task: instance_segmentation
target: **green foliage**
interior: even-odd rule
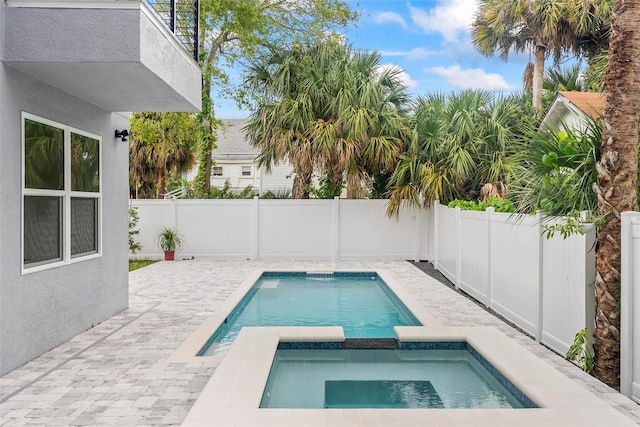
[[[388,214],[397,214],[402,202],[407,203],[411,206],[428,206],[432,201],[439,200],[445,204],[457,198],[471,200],[479,198],[483,184],[501,182],[509,186],[512,179],[519,171],[518,142],[524,139],[534,125],[531,109],[528,98],[520,95],[502,98],[485,91],[464,91],[459,93],[441,94],[437,93],[418,98],[414,108],[413,130],[408,151],[400,155],[398,163],[389,182],[391,188]]]
[[[274,50],[271,55],[252,67],[246,81],[253,92],[262,94],[262,101],[246,127],[248,139],[260,152],[258,163],[268,169],[286,159],[292,163],[295,174],[292,194],[294,198],[307,198],[309,194],[312,174],[327,177],[327,182],[315,193],[316,197],[331,197],[340,193],[343,179],[351,197],[366,195],[362,183],[371,181],[373,175],[394,170],[399,154],[405,149],[404,141],[409,139],[409,124],[406,112],[408,96],[400,78],[400,70],[396,68],[381,69],[381,54],[376,52],[360,51],[334,41],[322,43],[297,45],[287,50]]]
[[[195,199],[194,190],[194,181],[189,181],[184,178],[180,177],[176,179],[176,178],[170,180],[167,184],[167,193],[179,189],[184,189],[184,196],[180,198],[189,199]]]
[[[130,153],[130,185],[139,198],[160,198],[165,189],[167,181],[187,171],[194,163],[193,151],[198,137],[194,115],[190,113],[157,113],[147,112],[133,114],[130,119],[131,136],[129,145]]]
[[[243,190],[238,193],[238,198],[241,199],[251,199],[255,197],[255,192],[252,186],[248,184]]]
[[[129,272],[145,267],[154,263],[158,262],[158,260],[142,259],[138,260],[129,260]]]
[[[241,105],[247,107],[247,103],[251,103],[253,94],[249,88],[232,86],[226,70],[233,68],[237,64],[250,63],[263,56],[268,55],[269,48],[275,46],[286,49],[300,42],[306,43],[325,39],[332,34],[339,33],[353,23],[359,17],[344,0],[309,0],[302,2],[298,0],[265,1],[261,0],[201,0],[200,5],[200,23],[201,35],[200,39],[201,65],[203,69],[203,80],[210,82],[215,79],[215,88],[220,95],[233,97]],[[203,90],[207,95],[210,91]]]
[[[180,248],[184,245],[184,236],[175,229],[168,227],[163,227],[156,236],[156,243],[158,247],[164,251],[174,251]]]
[[[543,234],[549,239],[553,238],[556,233],[560,233],[564,240],[573,235],[583,235],[588,228],[593,227],[600,228],[604,222],[604,216],[592,216],[582,217],[579,212],[575,211],[561,217],[559,222],[544,225],[544,230]]]
[[[573,212],[588,211],[595,212],[597,208],[597,200],[592,188],[597,179],[596,164],[600,157],[601,128],[599,124],[589,119],[581,130],[567,129],[567,125],[562,125],[563,129],[553,129],[547,132],[532,132],[530,141],[521,145],[522,171],[520,178],[512,187],[512,194],[515,199],[518,212],[529,213],[540,210],[551,216],[562,216]]]
[[[143,248],[142,247],[141,244],[135,240],[135,236],[137,236],[140,232],[136,227],[138,223],[139,219],[139,215],[137,211],[137,207],[129,207],[129,229],[128,234],[129,252],[134,255]]]
[[[570,66],[566,66],[556,65],[546,70],[544,75],[543,84],[542,105],[545,110],[548,107],[553,99],[557,91],[581,91],[585,90],[585,83],[581,71],[583,64],[579,61]]]
[[[588,63],[588,67],[585,73],[585,83],[587,90],[597,92],[602,92],[604,87],[604,78],[608,61],[608,50],[603,50],[603,51],[589,58]]]
[[[450,208],[458,207],[462,210],[485,211],[488,207],[493,207],[496,212],[512,213],[515,212],[515,208],[513,204],[510,200],[492,197],[486,201],[477,202],[457,199],[450,202],[447,206]]]
[[[310,195],[317,199],[332,199],[341,195],[344,185],[342,180],[336,182],[336,180],[332,179],[331,174],[327,174],[319,180],[319,185],[317,188],[309,185],[309,191]]]
[[[251,199],[256,196],[252,186],[248,186],[244,188],[241,192],[234,192],[230,187],[230,181],[227,179],[222,187],[212,187],[207,198],[212,199]]]
[[[211,158],[212,151],[216,148],[215,139],[216,141],[215,135],[208,133],[202,137],[198,144],[197,156],[198,170],[193,185],[195,198],[206,198],[209,190],[209,185],[206,184],[210,181],[210,170],[213,166],[213,162]]]
[[[591,373],[594,367],[595,362],[595,358],[592,346],[587,337],[587,329],[583,328],[575,334],[574,342],[569,349],[564,359],[571,361],[587,373]]]
[[[544,66],[544,59],[552,56],[554,64],[558,64],[567,53],[588,57],[608,46],[609,29],[613,2],[609,0],[582,1],[578,0],[555,0],[551,1],[531,0],[482,0],[471,24],[471,37],[476,50],[486,56],[499,55],[502,60],[507,60],[511,52],[534,52],[536,57],[534,73],[542,77],[544,71],[537,67]],[[534,107],[541,108],[542,80],[532,88],[534,96]]]
[[[289,189],[285,188],[274,191],[271,190],[267,191],[261,195],[260,196],[261,199],[290,199],[291,197],[291,192]]]
[[[204,198],[209,196],[212,161],[211,152],[215,147],[215,133],[216,123],[212,90],[216,91],[214,98],[234,98],[238,104],[246,109],[255,100],[255,94],[246,88],[232,84],[227,70],[253,62],[262,57],[274,46],[285,47],[301,42],[324,39],[333,31],[339,31],[356,19],[357,15],[344,0],[310,0],[302,2],[295,0],[265,1],[260,0],[201,0],[199,4],[199,62],[202,72],[202,109],[198,117],[198,129],[202,136],[199,142],[198,153],[199,171],[194,183],[195,197]]]

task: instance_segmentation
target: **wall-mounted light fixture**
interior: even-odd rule
[[[123,142],[127,142],[128,141],[127,138],[129,135],[129,134],[128,130],[125,129],[121,131],[119,130],[115,130],[115,137],[116,139],[121,138],[122,143]]]

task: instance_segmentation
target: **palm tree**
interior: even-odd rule
[[[532,78],[533,105],[538,112],[542,107],[541,99],[543,86],[544,64],[546,58],[552,55],[556,64],[565,53],[572,52],[583,54],[590,53],[602,46],[600,42],[609,18],[609,0],[557,0],[553,1],[531,0],[482,0],[472,25],[472,40],[477,50],[484,55],[492,56],[497,52],[502,60],[506,61],[510,52],[519,52],[534,51],[534,60]]]
[[[528,117],[520,100],[516,97],[500,99],[485,91],[467,91],[448,95],[433,94],[418,98],[413,119],[413,138],[407,152],[402,155],[390,181],[391,191],[388,214],[397,214],[401,205],[406,202],[411,206],[427,206],[436,199],[446,203],[457,198],[475,199],[479,197],[481,187],[487,183],[508,183],[518,168],[516,153],[516,142],[522,138],[531,124],[522,117]]]
[[[308,198],[313,170],[313,155],[311,143],[307,136],[308,123],[313,117],[313,105],[307,97],[302,87],[303,71],[303,62],[308,60],[311,49],[307,52],[299,44],[289,51],[281,53],[275,52],[262,63],[251,65],[245,84],[264,100],[250,119],[245,129],[249,142],[260,151],[257,160],[257,164],[269,171],[273,165],[289,160],[293,167],[294,175],[292,199]]]
[[[600,160],[597,167],[598,183],[594,187],[598,200],[599,213],[605,216],[605,223],[597,232],[596,279],[596,299],[595,360],[594,375],[613,388],[619,384],[620,359],[620,312],[618,308],[620,275],[620,249],[621,233],[620,212],[637,210],[638,138],[639,134],[640,86],[640,2],[615,0],[613,13],[607,71],[605,75],[605,96],[604,121]]]
[[[519,150],[522,157],[522,168],[517,181],[512,185],[514,200],[518,211],[527,214],[540,210],[551,216],[561,216],[583,211],[595,212],[598,203],[592,189],[597,177],[595,165],[599,159],[602,131],[600,123],[588,118],[582,127],[577,130],[565,124],[556,129],[550,129],[546,132],[533,132],[531,138],[523,142]]]
[[[581,71],[583,63],[579,61],[571,65],[567,66],[556,65],[545,70],[543,84],[542,106],[545,110],[549,106],[557,91],[584,91],[586,86],[584,76]]]
[[[319,111],[321,120],[316,122],[312,130],[313,138],[317,143],[319,159],[318,168],[334,181],[328,184],[335,185],[346,177],[348,198],[359,198],[370,192],[374,179],[378,179],[394,169],[399,154],[405,149],[404,142],[407,137],[409,128],[405,108],[409,98],[399,78],[400,68],[380,69],[381,56],[378,52],[358,51],[341,48],[341,53],[346,60],[335,64],[329,72],[330,78],[323,81],[319,92],[326,101],[324,110]],[[370,191],[365,191],[364,185]]]
[[[194,156],[193,151],[197,136],[193,131],[195,119],[190,113],[134,113],[130,120],[131,131],[130,142],[130,175],[133,179],[132,185],[138,190],[139,198],[161,198],[162,193],[164,193],[167,180],[172,174],[177,174],[187,171],[194,163]]]
[[[248,80],[270,103],[263,104],[252,118],[246,128],[249,140],[260,150],[258,162],[268,168],[273,164],[288,158],[294,166],[295,175],[292,198],[308,197],[309,182],[314,171],[324,176],[323,181],[331,196],[339,194],[346,176],[348,193],[352,197],[361,195],[363,182],[369,182],[394,168],[397,157],[404,149],[403,134],[407,128],[404,107],[407,97],[399,78],[399,71],[395,69],[380,71],[380,54],[373,52],[356,51],[335,41],[314,46],[299,48],[274,56],[266,66],[255,66]],[[269,70],[269,65],[275,65],[275,70]]]

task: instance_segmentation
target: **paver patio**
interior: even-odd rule
[[[348,269],[386,269],[413,295],[419,303],[445,326],[494,326],[583,387],[593,392],[609,405],[640,424],[640,406],[593,378],[562,358],[487,312],[471,301],[404,261],[227,261],[197,260],[191,261],[161,262],[130,273],[130,297],[128,309],[21,367],[0,378],[0,422],[2,426],[39,425],[180,425],[218,364],[220,358],[202,358],[201,362],[171,363],[167,360],[180,345],[226,298],[255,268],[272,269],[327,270]]]

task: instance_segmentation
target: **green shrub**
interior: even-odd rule
[[[479,202],[456,199],[450,202],[447,206],[450,208],[454,208],[458,207],[462,210],[483,211],[490,207],[494,208],[496,212],[512,213],[515,212],[515,208],[513,204],[510,200],[493,197],[488,200]]]
[[[134,255],[143,248],[142,247],[141,244],[135,240],[136,236],[141,232],[136,228],[139,220],[139,216],[137,211],[137,207],[131,206],[129,209],[129,230],[128,234],[129,248],[129,252]]]

